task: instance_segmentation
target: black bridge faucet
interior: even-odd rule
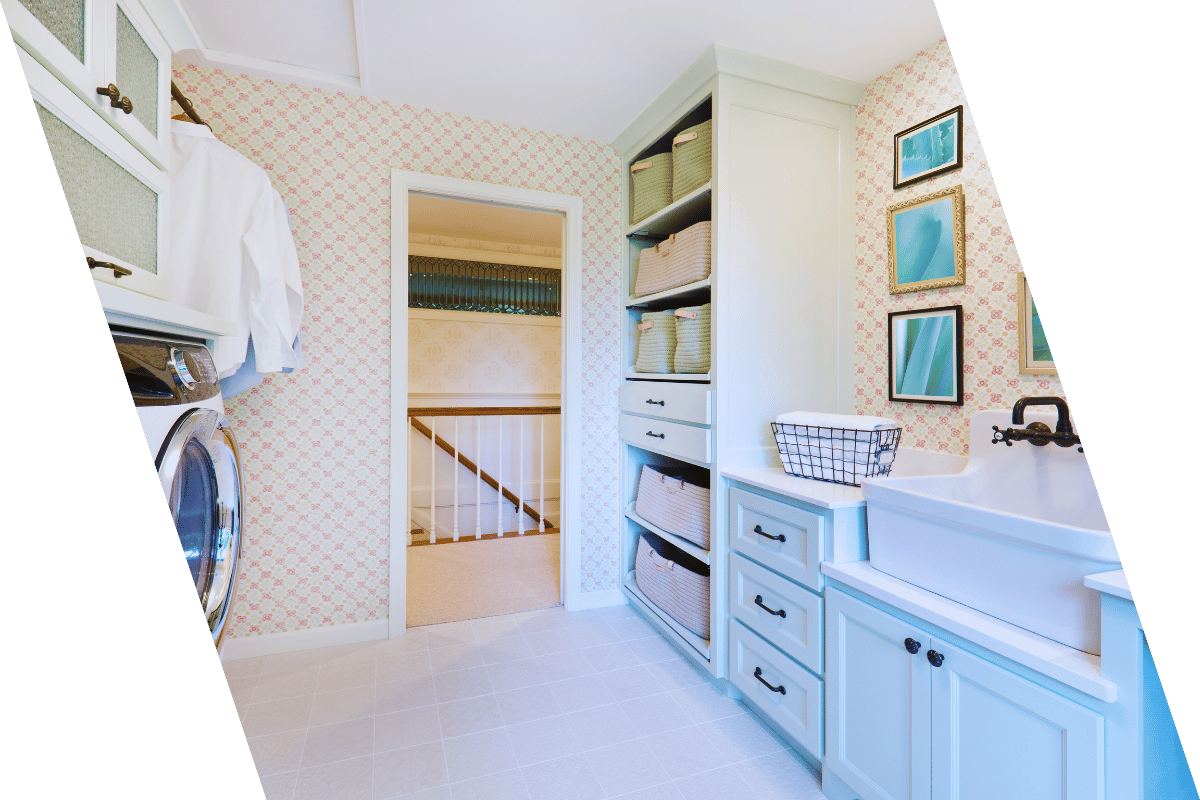
[[[1058,418],[1055,430],[1051,431],[1048,425],[1036,421],[1023,428],[1008,428],[1002,431],[994,424],[992,444],[1004,442],[1009,447],[1015,441],[1028,441],[1033,445],[1041,447],[1052,442],[1061,447],[1079,446],[1082,440],[1074,433],[1070,420],[1068,405],[1064,399],[1059,397],[1025,397],[1018,400],[1013,406],[1012,421],[1014,426],[1024,424],[1024,415],[1026,407],[1047,405],[1057,407]],[[1083,452],[1081,445],[1078,452]]]

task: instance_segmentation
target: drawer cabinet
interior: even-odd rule
[[[731,554],[730,572],[731,580],[730,612],[741,622],[817,675],[823,672],[823,600],[821,596],[801,587],[737,554]]]
[[[620,430],[622,440],[643,449],[678,457],[700,464],[708,464],[711,460],[711,430],[673,422],[636,416],[626,413],[621,413]]]
[[[736,620],[730,620],[730,680],[739,691],[818,759],[823,755],[823,719],[824,689],[823,682]]]
[[[822,535],[824,519],[810,511],[741,489],[732,488],[729,496],[731,548],[760,563],[815,591],[819,591],[822,585],[819,567],[822,556]]]
[[[621,411],[636,414],[652,416],[704,425],[711,425],[711,391],[707,384],[697,384],[642,381],[624,381],[621,392]]]

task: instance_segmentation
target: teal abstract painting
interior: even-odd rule
[[[895,400],[950,404],[962,404],[961,327],[961,305],[943,308],[889,313],[890,399]]]
[[[963,219],[965,200],[962,186],[957,186],[897,204],[888,208],[888,240],[893,294],[965,284],[965,237]]]
[[[955,161],[957,157],[957,117],[948,117],[943,121],[902,139],[900,161],[900,178],[902,182],[939,168]]]
[[[1051,362],[1053,359],[1035,302],[1031,298],[1031,350],[1032,360],[1036,362]]]

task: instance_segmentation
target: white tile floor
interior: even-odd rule
[[[226,662],[224,667],[268,800],[464,800],[596,800],[619,797],[628,800],[823,800],[816,774],[743,705],[724,696],[628,606],[568,614],[561,608],[412,629],[403,638]]]

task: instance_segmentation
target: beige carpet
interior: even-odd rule
[[[552,606],[560,604],[559,559],[560,534],[496,538],[407,548],[407,626],[412,627],[513,613]]]

